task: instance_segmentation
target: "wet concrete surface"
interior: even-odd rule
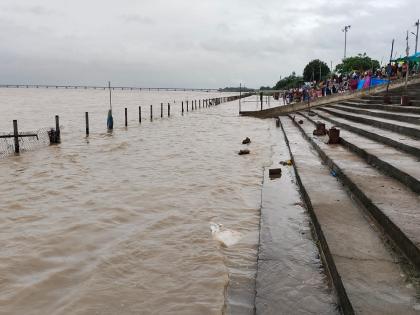
[[[375,168],[369,165],[361,158],[354,153],[339,145],[330,146],[324,143],[322,139],[314,136],[313,138],[319,146],[337,165],[346,175],[367,197],[374,204],[392,221],[396,224],[403,233],[418,247],[420,246],[420,231],[419,233],[420,219],[419,213],[420,205],[420,196],[413,192],[400,182],[390,177],[383,174]],[[312,138],[313,125],[303,117],[304,122],[300,127]]]
[[[281,166],[278,162],[290,160],[290,156],[280,128],[273,130],[276,145],[272,147],[273,153],[272,158],[273,164],[265,170],[265,179],[262,194],[260,245],[258,264],[256,301],[256,314],[338,314],[335,298],[322,265],[317,247],[313,240],[311,232],[309,216],[304,207],[295,179],[293,166]],[[282,167],[282,177],[271,180],[268,175],[268,169]]]
[[[406,113],[390,112],[386,110],[378,109],[369,109],[362,106],[358,108],[351,107],[343,105],[338,104],[334,104],[329,107],[345,111],[353,112],[354,113],[372,116],[377,117],[381,117],[387,119],[401,121],[405,121],[411,123],[418,124],[420,120],[420,115],[412,113]]]
[[[351,113],[344,111],[331,108],[321,108],[321,110],[326,111],[335,115],[340,116],[347,119],[354,120],[359,122],[363,122],[378,126],[379,127],[384,128],[404,134],[410,136],[416,137],[420,137],[420,127],[416,124],[404,122],[388,119],[366,115]]]
[[[399,265],[399,257],[395,256],[385,245],[375,225],[350,196],[346,189],[330,172],[329,168],[323,164],[317,154],[307,141],[303,137],[299,130],[289,118],[283,117],[281,121],[289,139],[290,147],[296,162],[296,168],[303,184],[310,198],[313,210],[320,224],[333,257],[335,264],[355,313],[360,314],[417,314],[418,302],[416,298],[417,293]],[[339,145],[331,146],[343,153]],[[367,178],[366,182],[371,183],[373,179]],[[360,172],[365,171],[362,166]]]

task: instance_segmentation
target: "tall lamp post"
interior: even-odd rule
[[[350,30],[351,26],[352,25],[346,25],[342,30],[345,34],[345,38],[344,53],[344,59],[346,59],[346,55],[347,43],[347,32]]]

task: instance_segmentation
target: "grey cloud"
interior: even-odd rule
[[[420,4],[418,0],[388,0],[379,6],[377,0],[367,0],[362,2],[319,0],[267,0],[263,3],[252,0],[176,0],[122,0],[118,2],[95,0],[86,1],[20,0],[2,0],[0,15],[0,58],[6,58],[7,62],[0,64],[1,82],[53,83],[57,82],[97,84],[109,80],[119,84],[150,86],[167,86],[214,87],[243,83],[249,86],[273,85],[280,75],[285,76],[294,71],[300,73],[307,62],[316,58],[337,64],[343,56],[344,34],[341,30],[344,25],[351,24],[352,28],[348,34],[348,56],[365,52],[380,61],[384,56],[388,56],[392,38],[396,39],[396,52],[403,52],[405,48],[405,33],[407,29],[414,30],[413,24],[420,16]],[[412,37],[409,46],[414,46]]]
[[[133,23],[137,23],[141,24],[150,25],[154,24],[155,22],[152,18],[135,14],[126,14],[121,16],[121,18],[126,22]]]

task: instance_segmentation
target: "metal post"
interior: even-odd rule
[[[347,33],[348,31],[351,27],[351,25],[346,25],[342,31],[345,33],[345,39],[344,54],[344,59],[346,59],[346,55],[347,41]]]
[[[150,105],[150,120],[153,121],[153,114],[152,105]]]
[[[182,103],[182,115],[184,112],[184,102],[182,101],[181,105]]]
[[[187,109],[187,113],[189,110],[189,104],[188,106],[189,101],[187,99],[186,103]]]
[[[89,136],[89,116],[88,112],[85,112],[86,129],[86,136]]]
[[[125,127],[129,126],[128,125],[127,112],[127,108],[125,108]]]
[[[141,114],[141,106],[139,106],[139,122],[140,124],[142,119]]]
[[[163,103],[161,103],[161,119],[163,116]]]
[[[387,66],[387,71],[388,79],[386,92],[388,93],[389,89],[390,81],[391,80],[390,75],[390,71],[388,70],[392,70]],[[389,67],[391,67],[392,55],[393,57],[394,44],[395,40],[393,38],[392,42],[391,53],[389,64]]]
[[[239,104],[239,113],[241,113],[241,105],[242,91],[242,86],[240,82],[240,89]]]
[[[57,114],[55,117],[56,129],[57,144],[58,143],[62,142],[61,141],[61,136],[59,122],[59,117]]]
[[[170,117],[170,103],[168,103],[168,109],[167,107],[168,113],[168,117]]]
[[[420,20],[419,20],[415,23],[416,29],[417,27],[416,36],[416,41],[415,50],[415,54],[417,54],[418,50],[418,42],[419,30]]]
[[[111,87],[111,83],[112,82],[108,81],[109,97],[109,102],[111,111],[112,109],[112,100]]]
[[[405,82],[405,91],[407,92],[408,77],[409,71],[409,59],[408,61],[409,53],[409,41],[408,43],[409,37],[409,33],[407,29],[406,44],[406,48],[407,64],[407,68]]]
[[[19,154],[20,150],[19,145],[19,140],[18,127],[17,120],[13,120],[14,137],[15,149],[15,153],[18,154]]]

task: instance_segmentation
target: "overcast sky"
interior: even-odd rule
[[[151,87],[220,87],[237,85],[241,82],[251,87],[274,85],[280,76],[285,76],[294,71],[301,74],[304,66],[311,60],[318,58],[334,65],[340,61],[344,52],[344,39],[343,26],[348,24],[352,26],[348,34],[348,56],[363,52],[385,62],[389,57],[392,38],[396,39],[396,54],[403,54],[405,50],[405,30],[415,31],[414,23],[420,16],[420,0],[367,0],[361,1],[335,0],[268,0],[262,1],[236,0],[0,0],[0,83],[34,83],[105,84],[109,79],[116,85]],[[415,37],[410,34],[410,46],[413,53]]]

